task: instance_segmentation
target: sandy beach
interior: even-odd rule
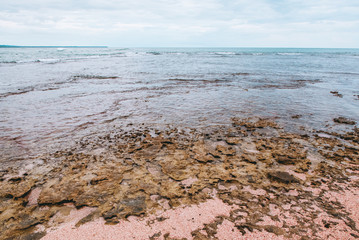
[[[55,1],[35,1],[18,0],[0,2],[0,240],[355,240],[359,237],[359,0],[336,1],[206,0],[117,1],[113,0]]]
[[[117,1],[113,0],[55,1],[35,1],[18,0],[0,2],[0,240],[355,240],[359,237],[359,0],[336,1],[206,0]]]
[[[76,148],[55,152],[9,165],[0,170],[0,224],[1,239],[294,239],[355,239],[359,237],[359,131],[355,126],[348,132],[341,134],[329,131],[287,132],[274,119],[252,118],[233,118],[229,126],[212,126],[203,131],[188,128],[159,130],[145,127],[125,131],[120,129],[110,134],[79,142]]]

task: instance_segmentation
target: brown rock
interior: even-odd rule
[[[108,180],[108,178],[104,176],[99,176],[97,177],[96,177],[92,179],[91,179],[90,183],[92,184],[90,185],[95,185],[99,183],[100,182]]]
[[[329,92],[335,96],[342,98],[344,96],[337,91],[331,91]]]
[[[18,229],[22,230],[27,229],[36,225],[42,222],[38,219],[28,216],[30,215],[25,215],[27,216],[22,218],[24,219],[19,223],[18,228]]]
[[[216,150],[221,153],[228,156],[232,156],[236,154],[236,150],[233,147],[229,146],[229,147],[221,145],[217,145]]]
[[[199,141],[194,144],[194,145],[191,149],[191,150],[194,154],[193,158],[197,161],[201,162],[202,163],[210,162],[215,160],[213,155],[209,154],[211,153],[211,151],[206,145],[204,141]]]
[[[194,159],[198,161],[199,162],[203,163],[210,162],[214,161],[216,159],[213,156],[213,155],[208,154],[204,155],[196,154],[194,157]]]
[[[279,182],[288,183],[299,183],[299,180],[292,175],[286,172],[278,171],[274,171],[276,172],[272,172],[268,173],[268,176],[272,179]]]
[[[42,238],[46,235],[46,232],[37,232],[33,233],[25,234],[21,236],[20,235],[18,239],[21,240],[38,240]]]
[[[287,156],[278,156],[276,159],[278,163],[286,165],[295,164],[297,161],[294,159]]]
[[[162,168],[162,172],[170,177],[175,180],[180,181],[189,178],[192,174],[189,169],[191,164],[190,164],[192,160],[189,158],[188,154],[184,151],[176,151],[173,155],[169,155],[165,157],[163,161],[159,162]]]
[[[147,199],[143,196],[138,196],[140,197],[132,198],[127,198],[121,201],[122,206],[123,204],[125,214],[128,216],[129,215],[137,215],[137,216],[143,213],[145,213],[146,207],[145,200]]]
[[[84,191],[84,186],[88,184],[87,183],[83,181],[81,181],[74,176],[67,178],[65,177],[58,183],[46,185],[40,194],[38,201],[39,205],[44,204],[56,204],[68,201],[71,201],[78,196],[81,196]]]
[[[4,223],[5,222],[11,218],[15,216],[16,216],[16,214],[18,210],[14,208],[12,209],[7,209],[0,214],[0,222]]]
[[[291,118],[296,119],[298,119],[302,117],[302,115],[294,115],[292,116],[291,117]]]
[[[236,137],[227,137],[226,142],[227,144],[231,145],[235,145],[239,144],[240,140],[240,138]]]
[[[96,210],[95,211],[91,213],[77,222],[75,226],[78,227],[81,225],[86,223],[89,222],[93,221],[97,216],[98,218],[99,212],[100,211]]]
[[[243,154],[242,157],[243,160],[250,163],[255,163],[253,164],[257,163],[257,158],[255,154]]]
[[[5,181],[0,182],[0,198],[3,197],[14,197],[16,198],[24,196],[35,186],[35,181],[31,179],[30,180],[22,181],[18,182],[18,181],[13,182],[9,182]]]
[[[184,190],[181,188],[177,182],[163,182],[161,185],[160,191],[160,195],[163,197],[171,199],[177,198],[183,195],[184,194]]]
[[[356,123],[356,121],[343,117],[337,117],[339,118],[334,118],[333,121],[337,123],[342,124],[355,125]]]
[[[273,233],[277,235],[282,235],[286,232],[283,229],[276,226],[271,225],[267,225],[263,227],[266,231]]]
[[[279,128],[278,124],[268,119],[242,119],[234,118],[232,120],[233,122],[233,126],[241,126],[245,127],[250,130],[252,130],[258,128],[263,128],[270,127],[275,129],[279,129]]]

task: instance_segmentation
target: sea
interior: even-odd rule
[[[359,122],[359,49],[243,48],[0,48],[0,161],[17,161],[31,157],[69,147],[85,137],[102,135],[119,129],[149,127],[165,129],[171,127],[205,129],[214,126],[231,125],[231,118],[251,118],[256,117],[273,118],[289,130],[301,129],[307,131],[321,130],[344,131],[352,126],[334,123],[333,118],[344,117]]]

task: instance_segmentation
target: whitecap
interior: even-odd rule
[[[215,54],[222,55],[234,55],[237,53],[233,52],[215,52]]]
[[[287,52],[289,53],[276,53],[279,55],[286,55],[290,56],[303,55],[302,53],[293,53]]]
[[[59,59],[39,59],[34,62],[52,63],[56,63],[62,61]]]

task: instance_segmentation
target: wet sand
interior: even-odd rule
[[[350,125],[347,132],[338,132],[306,130],[288,132],[274,119],[252,118],[248,119],[234,118],[225,126],[211,126],[204,130],[185,128],[156,129],[148,127],[134,127],[130,130],[118,129],[107,135],[83,140],[71,149],[59,151],[23,161],[8,163],[0,168],[0,239],[355,239],[359,237],[359,129]],[[342,121],[334,124],[349,124]]]

